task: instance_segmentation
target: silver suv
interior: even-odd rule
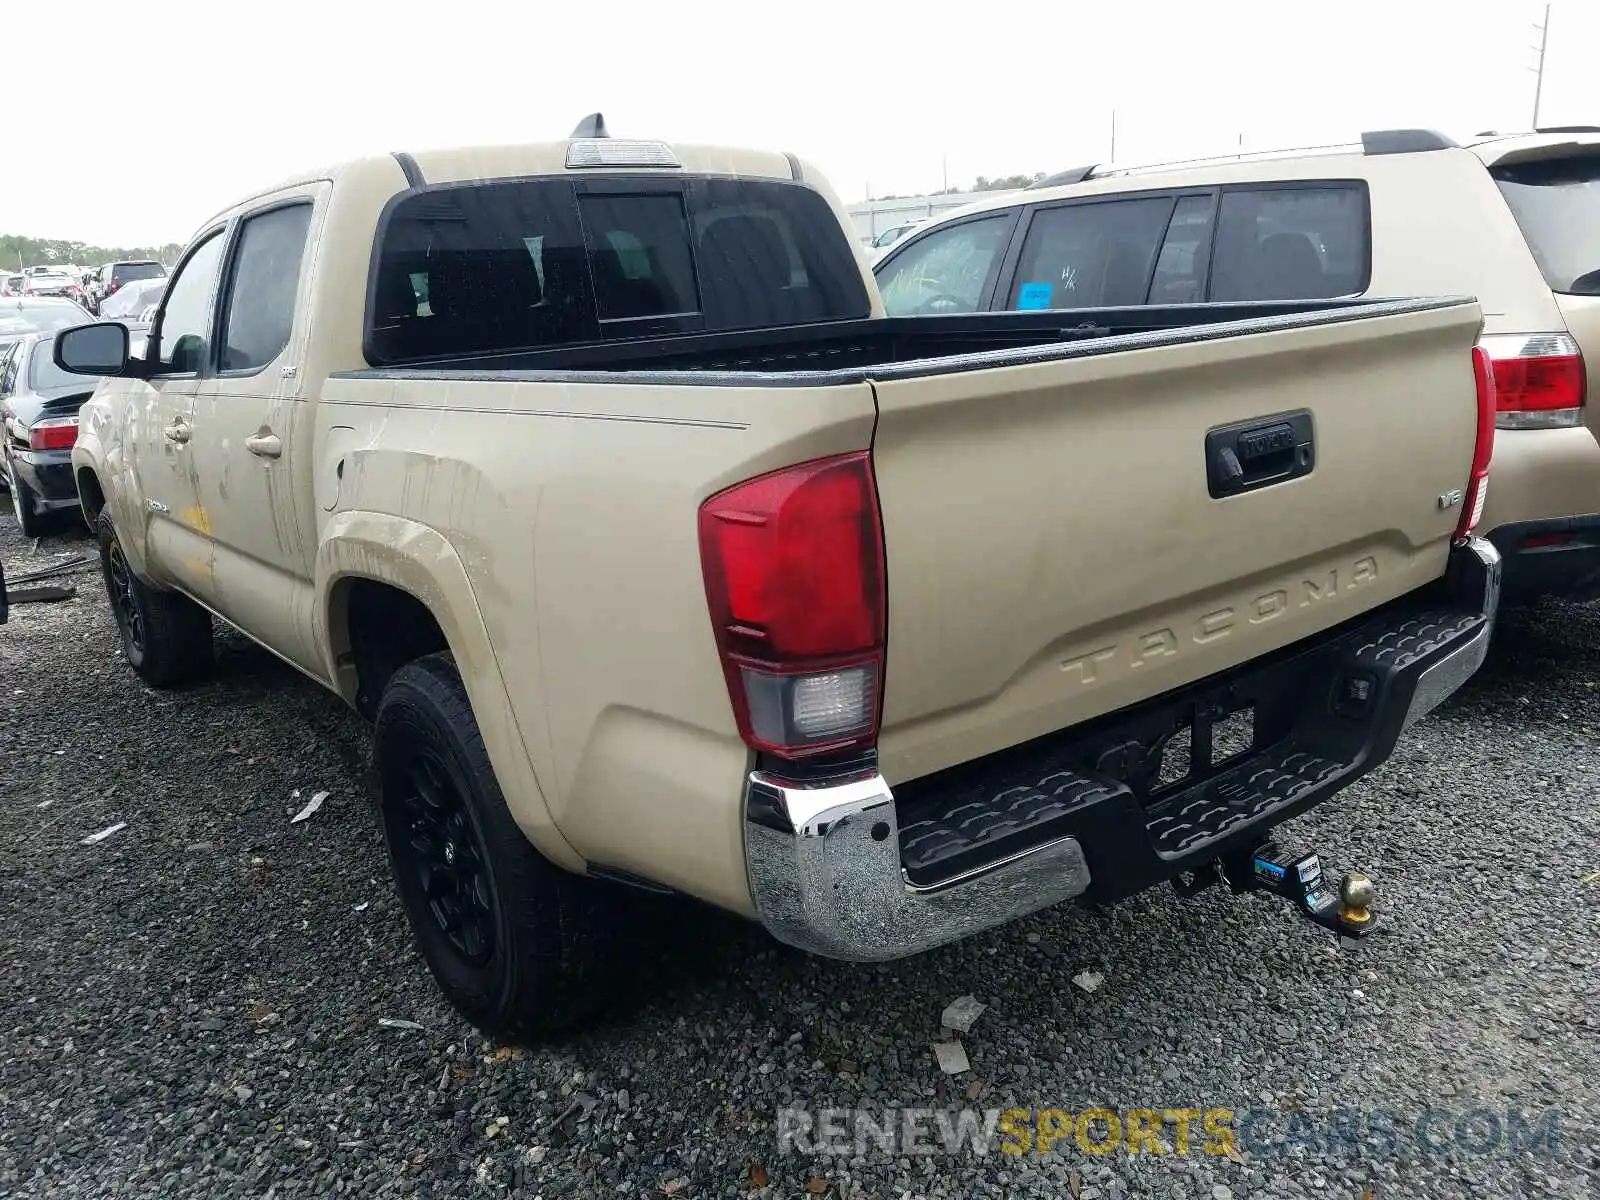
[[[1020,193],[980,200],[930,222],[892,248],[873,268],[888,315],[1352,297],[1472,295],[1485,309],[1484,337],[1499,395],[1493,478],[1480,527],[1503,553],[1507,594],[1600,594],[1600,418],[1587,404],[1585,356],[1600,357],[1600,127],[1561,127],[1524,134],[1482,134],[1462,145],[1429,130],[1367,132],[1359,143],[1126,169],[1086,167],[1061,172]]]

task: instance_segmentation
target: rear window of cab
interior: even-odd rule
[[[375,366],[681,333],[718,332],[857,319],[870,315],[870,302],[853,247],[824,196],[801,183],[707,177],[609,176],[591,179],[530,179],[433,186],[400,195],[379,224],[367,314],[367,359]]]

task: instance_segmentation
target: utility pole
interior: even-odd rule
[[[1534,68],[1536,75],[1536,85],[1533,106],[1533,115],[1532,128],[1537,129],[1539,125],[1539,114],[1542,95],[1542,83],[1545,65],[1551,4],[1545,3],[1543,20],[1539,27],[1540,41],[1538,48],[1538,66]]]
[[[1111,114],[1110,151],[1108,162],[1114,163],[1116,159],[1116,111],[1113,107]]]

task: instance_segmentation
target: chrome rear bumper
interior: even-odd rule
[[[1090,882],[1088,865],[1077,840],[1066,836],[932,889],[918,889],[903,878],[894,798],[886,782],[877,774],[811,788],[754,772],[746,789],[746,856],[753,894],[762,923],[781,941],[829,958],[873,962],[905,956],[972,934],[1082,894]]]

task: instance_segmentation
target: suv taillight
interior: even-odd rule
[[[709,609],[740,734],[751,748],[793,758],[871,744],[877,737],[886,635],[886,600],[882,525],[869,453],[861,452],[815,460],[745,481],[708,498],[699,511],[700,546]]]
[[[48,418],[37,421],[29,428],[28,435],[29,446],[31,450],[69,449],[75,444],[79,429],[79,419],[75,416],[63,418]]]
[[[119,288],[120,284],[115,278],[107,281],[105,288],[105,295],[109,296]]]
[[[1567,333],[1487,335],[1478,342],[1491,358],[1497,395],[1497,426],[1503,429],[1543,429],[1581,426],[1586,389],[1584,358],[1575,340]]]

